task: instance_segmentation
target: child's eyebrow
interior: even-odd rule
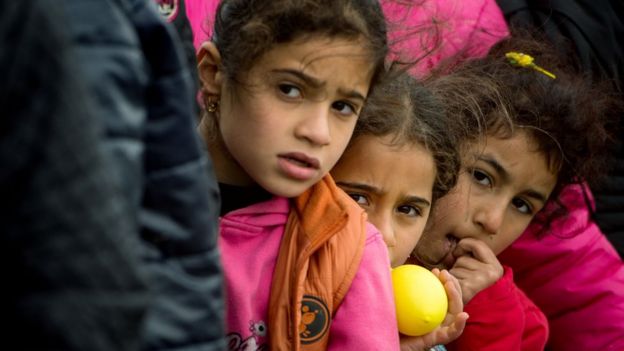
[[[362,94],[357,91],[353,90],[349,91],[345,91],[341,89],[338,89],[338,92],[342,95],[346,96],[348,98],[361,100],[362,102],[366,99],[363,94]]]
[[[288,69],[273,69],[272,72],[292,75],[303,81],[308,85],[316,89],[323,87],[326,83],[301,71],[294,69]]]
[[[380,194],[381,192],[382,191],[378,188],[367,184],[359,183],[345,182],[341,181],[337,181],[336,183],[337,185],[360,190],[373,193],[376,194]]]
[[[481,156],[478,157],[478,160],[482,161],[490,165],[499,175],[502,179],[504,181],[508,181],[510,178],[509,172],[494,158],[481,155]]]
[[[381,189],[367,184],[338,181],[335,183],[339,186],[343,186],[348,188],[355,189],[375,194],[381,194]],[[431,202],[426,199],[418,196],[411,196],[409,195],[402,198],[401,202],[407,202],[420,204],[423,206],[427,207],[431,206]]]
[[[525,192],[526,195],[539,201],[545,204],[547,200],[547,197],[543,194],[538,191],[534,190],[529,190]]]
[[[292,75],[303,81],[312,88],[317,89],[322,88],[326,83],[299,70],[286,68],[284,69],[274,69],[270,72],[279,73]],[[362,101],[366,100],[365,96],[361,93],[355,90],[346,91],[342,89],[339,89],[338,92],[348,98],[361,100]]]
[[[430,207],[431,205],[430,201],[427,200],[427,199],[417,196],[407,196],[401,201],[412,203],[419,204],[424,207]]]

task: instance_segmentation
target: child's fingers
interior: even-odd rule
[[[446,270],[441,270],[438,277],[444,286],[448,282],[452,283],[455,287],[455,289],[461,292],[461,285],[458,279],[450,272]]]
[[[466,326],[466,322],[468,319],[468,315],[466,312],[462,312],[454,315],[449,315],[449,320],[444,322],[445,324],[426,336],[424,340],[429,347],[440,344],[447,344],[456,339],[461,335],[464,330]]]
[[[421,351],[426,349],[429,342],[431,338],[428,334],[424,336],[416,336],[414,337],[401,334],[400,337],[400,351]]]
[[[435,276],[439,278],[441,272],[439,268],[434,268],[432,269],[431,270],[431,271]]]
[[[442,283],[443,284],[444,284],[452,278],[451,274],[445,269],[441,270],[437,268],[433,268],[432,271],[438,278]]]
[[[461,293],[461,286],[458,279],[453,276],[449,271],[445,270],[440,270],[435,268],[431,270],[438,278],[443,285],[445,289],[449,302],[449,313],[460,313],[463,309],[463,305],[462,303],[458,310],[456,306],[452,306],[452,309],[450,304],[460,302],[462,298]]]
[[[477,260],[481,262],[490,262],[497,261],[496,255],[494,253],[483,241],[477,239],[471,238],[465,238],[460,240],[457,245],[453,254],[456,256],[467,257],[473,256]],[[471,255],[466,255],[469,253]]]
[[[461,289],[460,287],[455,285],[452,281],[447,281],[444,285],[447,294],[448,300],[448,313],[453,314],[457,314],[463,312],[463,303]]]
[[[469,256],[460,256],[455,262],[451,270],[458,268],[461,268],[474,271],[482,269],[484,262],[482,262],[473,257]]]
[[[450,339],[447,343],[455,339],[461,335],[464,329],[468,319],[469,315],[465,312],[461,312],[455,316],[455,318],[451,325],[447,329],[447,338]]]
[[[468,279],[473,278],[476,270],[474,269],[469,269],[461,267],[455,267],[450,270],[450,273],[460,281]]]

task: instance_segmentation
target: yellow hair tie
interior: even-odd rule
[[[535,64],[533,57],[527,54],[516,52],[509,52],[505,54],[505,55],[511,65],[526,68],[530,68],[535,70],[553,79],[556,79],[556,76],[552,73]]]

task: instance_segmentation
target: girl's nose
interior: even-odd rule
[[[387,216],[383,214],[369,212],[369,221],[379,230],[382,235],[384,241],[388,247],[392,247],[396,246],[396,239],[394,230],[390,216]]]
[[[476,225],[480,227],[482,231],[489,235],[494,235],[498,233],[503,223],[506,206],[501,203],[492,202],[488,202],[481,205],[479,209],[474,212],[473,220]]]
[[[320,104],[313,106],[302,112],[301,121],[297,126],[295,132],[297,137],[308,140],[311,144],[322,146],[327,145],[331,142],[330,127],[329,123],[330,113],[329,109],[324,104]]]

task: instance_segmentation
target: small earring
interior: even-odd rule
[[[207,111],[211,113],[213,113],[217,111],[219,105],[219,101],[216,98],[210,97],[208,99],[207,107]]]

